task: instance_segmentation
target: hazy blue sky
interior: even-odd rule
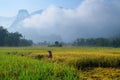
[[[15,16],[17,13],[19,9],[26,9],[30,12],[33,12],[42,9],[44,9],[42,13],[40,14],[35,14],[30,17],[23,20],[16,24],[18,25],[14,27],[11,27],[11,31],[17,31],[21,33],[27,37],[25,38],[28,38],[36,41],[40,41],[42,39],[43,41],[48,40],[49,35],[53,39],[55,40],[56,36],[60,38],[64,41],[71,41],[77,38],[83,38],[104,37],[111,38],[109,37],[114,37],[120,35],[120,0],[0,0],[0,16]],[[9,27],[8,24],[10,24],[9,21],[7,21],[3,24],[0,25],[7,25],[7,27]],[[62,9],[59,7],[63,7]],[[1,19],[0,23],[2,21]],[[10,21],[12,24],[11,20]]]
[[[70,8],[74,8],[78,6],[82,0],[0,0],[0,16],[15,16],[16,15],[18,10],[21,9],[26,9],[30,12],[46,8],[51,5],[62,6],[60,7]]]

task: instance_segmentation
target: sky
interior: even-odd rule
[[[23,20],[15,27],[13,27],[14,30],[19,32],[23,34],[26,38],[32,39],[32,40],[37,42],[41,41],[54,40],[60,40],[68,42],[72,41],[78,38],[96,38],[100,37],[111,38],[120,36],[120,0],[2,0],[4,1],[0,1],[0,16],[15,16],[17,13],[19,9],[26,9],[30,12],[33,12],[38,10],[43,9],[42,13],[40,14],[35,14]]]
[[[30,12],[36,11],[37,10],[44,9],[51,5],[54,5],[66,8],[74,8],[78,6],[82,1],[83,0],[0,0],[0,16],[15,16],[17,13],[19,9],[26,9]]]

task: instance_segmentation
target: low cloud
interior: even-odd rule
[[[34,40],[38,41],[42,40],[42,38],[48,39],[50,38],[45,38],[45,36],[54,35],[59,36],[61,40],[66,41],[71,41],[77,38],[84,37],[84,38],[93,37],[108,37],[106,38],[117,36],[120,34],[120,4],[120,0],[84,0],[79,6],[73,9],[59,8],[61,7],[53,6],[53,5],[47,8],[40,14],[34,15],[29,18],[25,19],[21,24],[19,30],[21,32],[25,35]]]

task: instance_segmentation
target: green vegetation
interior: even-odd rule
[[[6,80],[10,79],[15,80],[84,80],[120,80],[120,48],[115,48],[91,47],[1,47],[0,50],[0,77],[2,80]],[[53,57],[52,59],[48,58],[48,50],[51,50],[53,53]]]
[[[12,33],[14,32],[11,33],[6,30],[8,29],[4,29],[1,25],[0,28],[0,46],[30,46],[34,43],[30,40],[24,39],[20,33],[16,32]]]
[[[78,46],[94,46],[99,47],[97,46],[106,47],[120,47],[120,37],[116,37],[111,39],[103,38],[93,38],[83,39],[85,38],[76,39],[73,43],[73,45]]]
[[[29,58],[21,57],[10,55],[9,56],[7,55],[0,54],[0,80],[7,80],[11,79],[12,80],[77,80],[80,78],[77,75],[77,74],[74,68],[71,68],[63,65],[59,65],[55,63],[50,63],[43,61],[34,60]]]

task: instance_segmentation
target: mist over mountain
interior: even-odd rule
[[[30,16],[27,10],[23,9],[19,10],[19,11],[16,17],[16,18],[12,24],[11,24],[10,28],[17,28],[15,27],[19,26],[20,22],[29,17]]]
[[[16,17],[4,17],[0,16],[0,25],[5,26],[3,27],[8,28],[13,22],[15,18]]]
[[[32,12],[30,15],[32,16],[38,14],[40,14],[44,11],[42,10],[37,10],[39,11]]]
[[[120,0],[84,0],[79,6],[73,9],[63,8],[52,5],[45,9],[36,11],[31,13],[30,13],[26,10],[20,10],[18,13],[18,14],[13,22],[9,28],[9,30],[14,31],[18,31],[28,38],[31,39],[36,42],[43,41],[57,41],[55,40],[61,41],[65,41],[67,42],[72,41],[77,38],[89,38],[104,37],[108,38],[115,37],[120,35],[120,4]]]
[[[21,33],[27,38],[32,40],[36,42],[45,41],[53,42],[56,41],[62,41],[62,40],[61,36],[60,36],[56,34],[52,34],[46,33],[48,34],[44,33],[43,35],[43,33],[38,31],[37,33],[36,29],[26,28],[22,26],[22,22],[27,19],[29,19],[33,16],[36,15],[40,15],[43,11],[44,10],[40,10],[30,13],[26,10],[25,9],[21,9],[21,11],[20,9],[15,19],[9,28],[8,28],[10,32],[16,32],[17,31]]]

